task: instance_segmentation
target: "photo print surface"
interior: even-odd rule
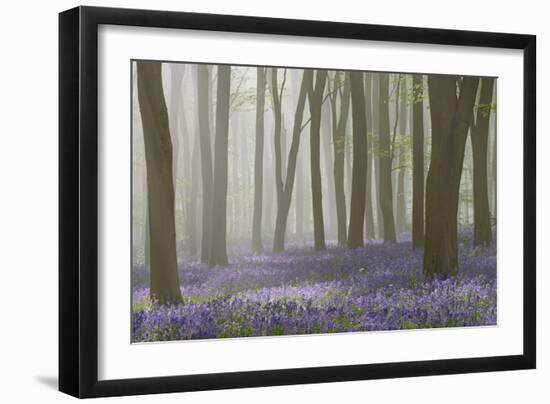
[[[205,64],[135,60],[131,62],[132,80],[132,261],[131,342],[141,342],[483,326],[497,325],[496,209],[497,79],[492,77]]]

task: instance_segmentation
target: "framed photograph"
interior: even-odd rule
[[[79,398],[509,370],[536,368],[535,103],[536,38],[526,35],[158,11],[80,7],[59,14],[60,145],[59,390]]]

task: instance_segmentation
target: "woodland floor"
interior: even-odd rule
[[[137,342],[195,339],[367,331],[446,327],[479,326],[495,325],[497,316],[496,275],[496,248],[473,248],[470,232],[463,232],[460,238],[458,276],[444,280],[425,281],[422,275],[422,250],[412,251],[410,240],[386,245],[378,241],[369,242],[365,248],[350,250],[331,244],[326,252],[316,252],[310,247],[290,245],[287,252],[278,254],[232,256],[228,267],[211,267],[198,263],[187,263],[180,265],[179,272],[183,302],[179,305],[156,307],[149,299],[148,272],[143,266],[132,268],[132,341]]]

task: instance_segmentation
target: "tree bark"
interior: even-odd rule
[[[303,114],[305,105],[307,90],[312,81],[313,70],[304,70],[304,72],[300,89],[296,111],[294,117],[293,132],[290,150],[289,152],[285,183],[281,199],[277,209],[273,248],[273,253],[279,253],[284,251],[285,240],[287,221],[293,192],[298,154],[302,129]]]
[[[334,164],[332,150],[332,134],[331,111],[331,107],[329,102],[323,102],[322,110],[321,129],[321,133],[323,154],[324,166],[323,165],[324,172],[323,176],[326,177],[327,187],[327,193],[324,194],[324,201],[323,201],[325,208],[324,212],[327,225],[326,229],[326,236],[329,240],[333,240],[337,235],[336,211],[335,192],[333,169]],[[324,101],[328,95],[324,95],[323,99]]]
[[[365,106],[366,114],[365,112],[366,126],[366,146],[367,150],[366,159],[366,193],[365,216],[365,236],[368,241],[375,238],[374,220],[372,198],[372,187],[373,189],[372,180],[372,146],[369,138],[372,138],[373,129],[372,114],[372,73],[365,73],[365,79],[364,83],[365,91]]]
[[[489,204],[487,166],[488,146],[489,124],[493,94],[494,83],[494,79],[490,78],[481,78],[481,89],[475,122],[472,122],[471,129],[471,141],[473,160],[473,188],[474,210],[474,246],[489,246],[492,242],[492,237]]]
[[[399,109],[398,134],[399,138],[396,145],[397,149],[398,163],[397,184],[396,205],[396,228],[397,234],[401,234],[406,231],[406,211],[405,188],[405,182],[406,162],[404,146],[404,142],[406,138],[407,123],[408,119],[407,114],[407,89],[406,82],[401,84],[401,90],[396,101],[399,103]],[[405,81],[406,79],[404,75],[401,80]]]
[[[345,150],[345,131],[349,114],[350,96],[350,87],[348,74],[346,72],[343,83],[338,81],[339,73],[335,75],[333,92],[331,97],[331,101],[333,128],[334,161],[333,173],[334,175],[337,221],[337,227],[338,245],[346,245],[347,234],[345,189],[344,176]],[[340,114],[337,118],[337,94],[340,93]],[[343,86],[343,90],[338,90],[338,86]]]
[[[310,157],[312,199],[315,251],[326,250],[323,216],[322,199],[322,188],[320,166],[320,129],[321,117],[322,99],[326,82],[327,74],[326,70],[317,70],[315,76],[315,80],[311,80],[311,84],[309,87],[309,103],[311,119],[310,124]]]
[[[137,62],[138,82],[138,95],[143,126],[147,173],[148,201],[150,237],[150,293],[153,300],[161,304],[173,304],[181,302],[181,294],[177,266],[176,241],[174,209],[174,193],[172,167],[172,145],[170,137],[168,118],[162,84],[161,62]]]
[[[212,219],[212,238],[209,261],[209,265],[219,265],[224,266],[228,265],[226,241],[227,223],[226,210],[227,212],[228,146],[229,118],[229,104],[230,90],[231,68],[229,65],[219,65],[217,81],[216,130],[214,157],[215,166],[214,173],[214,181]]]
[[[189,246],[188,253],[190,258],[195,259],[198,257],[198,245],[197,241],[199,234],[197,223],[198,211],[199,189],[200,163],[199,165],[200,153],[200,135],[195,135],[193,147],[193,152],[191,160],[191,176],[189,210],[188,219],[190,223],[189,228]]]
[[[232,187],[233,191],[231,201],[231,213],[230,218],[232,225],[231,227],[233,236],[236,238],[240,237],[242,229],[242,222],[241,224],[243,206],[242,208],[240,191],[242,186],[239,175],[237,151],[238,149],[238,134],[240,131],[240,123],[238,118],[238,114],[234,113],[232,117],[231,122],[231,129],[232,137],[231,135],[232,166],[230,171],[232,180]]]
[[[413,75],[413,157],[413,190],[412,213],[412,245],[413,249],[422,248],[424,243],[424,136],[423,113],[423,100],[424,96],[422,75]]]
[[[367,148],[365,108],[365,99],[363,85],[363,73],[354,71],[350,73],[351,96],[352,100],[353,150],[352,187],[351,193],[349,230],[347,242],[349,248],[354,248],[363,247],[363,227],[365,214],[366,196],[366,182],[367,168],[366,164]]]
[[[277,68],[271,68],[271,89],[273,109],[274,119],[274,158],[275,178],[275,182],[277,206],[279,206],[282,202],[283,187],[282,176],[282,160],[281,141],[282,121],[281,102],[278,85],[277,72]]]
[[[205,263],[209,261],[211,244],[212,216],[213,173],[211,147],[210,120],[210,96],[208,91],[209,87],[210,76],[207,65],[197,65],[197,100],[199,112],[198,122],[199,126],[202,185],[202,226],[201,249],[201,261]]]
[[[380,126],[379,122],[380,112],[379,87],[380,79],[379,81],[380,73],[371,73],[372,77],[372,99],[373,121],[372,130],[373,130],[371,147],[373,159],[373,172],[374,184],[373,200],[376,204],[376,229],[378,238],[384,238],[383,218],[380,203],[380,148],[379,144],[380,138]]]
[[[471,77],[461,78],[459,95],[457,99],[457,77],[438,75],[430,75],[428,79],[432,134],[432,148],[430,166],[427,177],[426,188],[426,220],[423,271],[426,278],[441,277],[456,275],[458,268],[457,235],[457,220],[460,180],[463,166],[465,146],[468,132],[472,118],[473,110],[479,79]]]
[[[295,204],[296,208],[295,210],[296,216],[296,238],[299,242],[304,240],[304,220],[305,216],[304,212],[305,208],[304,203],[305,195],[305,191],[304,166],[303,159],[306,155],[304,150],[300,152],[301,157],[299,156],[297,163],[296,188]]]
[[[262,210],[263,194],[263,165],[264,143],[264,120],[265,98],[265,88],[266,84],[265,71],[265,67],[257,67],[257,74],[256,107],[256,136],[255,151],[254,174],[254,208],[253,219],[252,242],[252,248],[254,252],[261,252],[263,248],[261,236]]]
[[[384,242],[395,242],[396,238],[393,211],[392,182],[391,157],[389,118],[389,74],[385,73],[379,75],[379,102],[380,106],[379,125],[380,134],[379,147],[380,158],[379,177],[379,200],[383,218],[384,238]]]

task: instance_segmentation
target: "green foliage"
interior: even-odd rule
[[[269,336],[278,336],[285,335],[283,328],[279,325],[278,324],[274,325],[268,333]]]
[[[408,94],[408,103],[416,104],[419,103],[423,102],[423,100],[428,99],[428,95],[427,86],[422,80],[422,82],[411,86],[410,92]]]
[[[406,320],[404,322],[403,320],[402,327],[404,329],[416,329],[421,328],[416,323]]]
[[[478,111],[481,113],[482,117],[488,117],[491,113],[492,112],[496,112],[496,103],[491,103],[485,104],[479,103],[481,104],[478,104],[474,107],[476,111]]]
[[[408,285],[410,289],[414,289],[418,286],[416,277],[415,276],[411,274],[408,279]]]

